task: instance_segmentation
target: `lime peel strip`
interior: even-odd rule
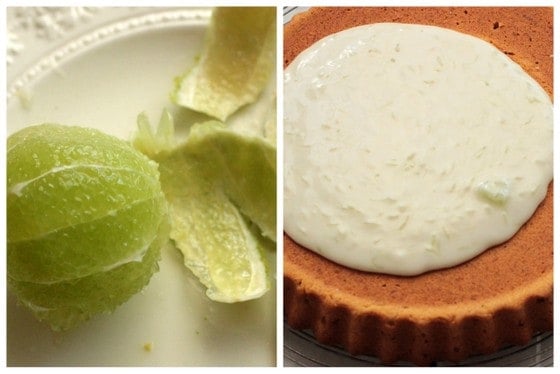
[[[177,147],[160,152],[156,158],[159,163],[162,187],[169,203],[172,229],[170,235],[176,246],[183,254],[184,263],[207,289],[206,293],[209,298],[215,301],[230,303],[244,301],[257,298],[265,294],[270,287],[264,255],[267,239],[260,233],[255,233],[249,221],[251,217],[244,218],[242,211],[223,190],[223,183],[230,183],[236,178],[225,176],[232,171],[226,166],[230,158],[222,154],[220,148],[211,147],[213,137],[230,143],[233,149],[241,149],[238,144],[251,145],[256,140],[261,147],[265,147],[275,155],[275,148],[263,139],[245,136],[233,132],[217,121],[211,121],[195,125],[186,141]],[[225,263],[245,261],[247,265],[242,272],[252,277],[245,283],[234,282],[244,274],[232,276],[230,280],[217,280],[224,268],[220,268],[222,256],[231,256]],[[274,179],[277,165],[266,157],[261,162],[274,170]],[[148,130],[153,134],[149,128],[142,127],[145,123],[138,128],[140,132]],[[275,209],[275,199],[269,206]],[[232,252],[222,252],[229,246]],[[146,149],[150,154],[154,155],[153,149]],[[255,156],[263,155],[267,152],[258,152]],[[269,185],[275,189],[276,185],[275,181]],[[217,227],[217,232],[211,230]],[[275,226],[272,231],[276,233]]]
[[[274,68],[275,60],[276,10],[272,7],[221,7],[214,10],[206,38],[204,49],[196,64],[183,77],[176,79],[176,86],[170,98],[179,105],[224,121],[241,107],[254,101],[263,90]]]

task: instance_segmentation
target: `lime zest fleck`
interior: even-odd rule
[[[147,342],[145,343],[144,343],[143,347],[144,351],[149,352],[151,352],[153,349],[153,343],[151,342]]]
[[[510,187],[508,182],[503,180],[496,180],[494,181],[484,181],[478,185],[476,191],[480,197],[493,204],[500,206],[504,205],[508,201],[510,194]]]

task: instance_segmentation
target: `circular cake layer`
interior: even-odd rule
[[[359,272],[331,262],[305,249],[285,235],[284,240],[284,307],[288,323],[295,328],[311,328],[320,342],[341,345],[354,354],[372,354],[387,362],[403,359],[424,365],[434,360],[460,360],[477,353],[491,353],[505,344],[524,344],[536,332],[552,329],[552,231],[552,182],[545,198],[529,222],[508,242],[490,249],[466,264],[413,277],[403,277]],[[303,50],[326,35],[357,25],[380,22],[399,22],[429,24],[450,28],[479,37],[492,43],[519,64],[552,96],[552,9],[548,8],[437,8],[316,8],[297,16],[285,26],[284,51],[285,67]]]

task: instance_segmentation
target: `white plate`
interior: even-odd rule
[[[92,127],[127,140],[136,128],[136,116],[144,110],[156,124],[164,106],[178,112],[169,99],[174,77],[183,73],[193,62],[200,49],[211,9],[111,8],[100,9],[84,8],[9,8],[7,13],[9,33],[8,52],[8,96],[7,111],[8,135],[30,124],[49,122]],[[9,294],[7,306],[7,366],[274,366],[276,362],[276,297],[275,280],[271,291],[261,299],[232,305],[213,302],[206,298],[203,288],[183,265],[181,254],[171,246],[162,249],[160,268],[143,292],[136,295],[110,315],[100,315],[74,330],[64,333],[53,333],[46,324],[40,323]],[[276,255],[272,252],[268,259],[271,265],[271,274],[276,274]],[[183,111],[178,111],[183,119],[194,119]],[[144,349],[144,344],[152,344],[152,351]]]
[[[284,366],[290,367],[309,366],[331,366],[348,367],[371,366],[383,366],[377,358],[370,356],[353,356],[339,348],[321,344],[316,341],[310,330],[300,331],[291,328],[285,321],[283,333],[284,337]],[[553,336],[552,331],[536,335],[526,346],[513,346],[507,347],[491,355],[481,355],[472,357],[460,363],[434,362],[432,366],[553,366]],[[284,7],[283,12],[283,20],[284,24],[290,21],[295,15],[306,11],[310,7]],[[406,362],[397,362],[393,366],[412,366]]]

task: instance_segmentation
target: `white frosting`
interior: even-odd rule
[[[286,233],[298,243],[336,262],[356,269],[402,275],[415,275],[429,270],[452,266],[470,259],[486,249],[509,239],[532,214],[545,195],[552,176],[553,119],[551,102],[545,91],[517,65],[496,48],[480,39],[437,27],[401,24],[374,24],[346,30],[321,40],[299,55],[284,72],[284,226]]]

